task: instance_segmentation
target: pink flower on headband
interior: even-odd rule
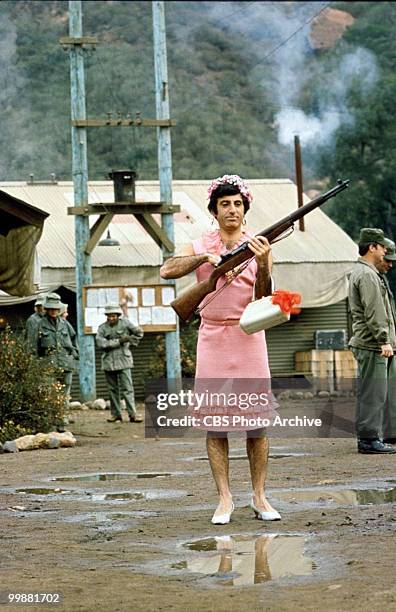
[[[213,180],[210,185],[207,192],[209,201],[213,192],[221,185],[225,184],[229,184],[237,187],[242,196],[246,197],[249,203],[251,203],[253,199],[253,196],[249,188],[242,178],[237,175],[224,175],[221,177],[219,177]]]

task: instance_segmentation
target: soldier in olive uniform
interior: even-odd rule
[[[396,332],[392,309],[386,286],[380,273],[386,251],[384,234],[381,229],[363,228],[360,233],[359,242],[359,259],[350,277],[349,290],[349,302],[352,318],[353,335],[349,343],[357,361],[359,382],[356,415],[356,428],[358,440],[358,453],[396,453],[396,448],[382,441],[380,437],[392,438],[396,436],[396,361],[393,357],[396,346]]]
[[[34,313],[30,315],[26,321],[25,329],[26,338],[29,344],[29,338],[33,338],[33,333],[35,329],[38,325],[44,315],[44,310],[43,306],[45,299],[45,295],[38,297],[35,302],[34,307]],[[29,345],[29,346],[30,351],[35,349]]]
[[[74,344],[70,336],[66,321],[59,317],[61,306],[60,296],[55,293],[49,293],[46,297],[43,305],[45,313],[36,327],[30,331],[28,338],[28,344],[31,348],[32,352],[40,358],[44,358],[57,367],[59,373],[57,378],[60,383],[65,386],[66,404],[66,409],[69,403],[70,391],[73,371],[75,370],[75,361],[78,357],[78,349],[76,344]]]
[[[122,311],[119,305],[109,304],[105,307],[105,313],[107,317],[107,321],[99,326],[95,342],[102,351],[102,370],[104,371],[109,390],[112,418],[108,419],[109,422],[122,421],[122,416],[120,402],[121,398],[125,399],[126,408],[131,422],[142,422],[141,418],[137,416],[135,403],[131,369],[133,365],[133,358],[130,345],[137,345],[143,336],[143,331],[134,325],[125,317],[121,317]]]
[[[379,268],[384,282],[386,286],[391,306],[394,321],[396,327],[396,309],[394,295],[392,291],[386,275],[393,266],[393,264],[396,260],[396,249],[395,244],[392,240],[385,238],[386,255],[384,256],[384,260]],[[393,436],[387,434],[387,424],[385,421],[384,426],[384,437],[383,442],[390,444],[396,444],[396,434],[394,431]],[[392,411],[392,407],[389,407],[389,411]],[[396,402],[396,397],[392,400]]]

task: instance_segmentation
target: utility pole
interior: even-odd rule
[[[86,119],[85,83],[84,64],[84,53],[82,31],[82,13],[81,0],[69,0],[69,44],[71,92],[71,112],[72,126],[71,130],[72,146],[72,170],[74,189],[74,206],[81,207],[88,205],[88,172],[87,149],[87,136],[85,127],[75,127],[73,121]],[[80,355],[79,375],[80,379],[80,390],[83,401],[94,400],[96,395],[95,380],[95,361],[94,336],[84,334],[83,286],[92,284],[92,277],[91,256],[85,252],[85,247],[90,238],[89,216],[75,215],[76,289],[77,321],[77,329],[79,341]]]
[[[164,1],[153,0],[152,4],[153,22],[154,56],[156,99],[156,120],[170,120],[166,43]],[[164,127],[157,127],[158,161],[160,188],[160,200],[170,203],[172,202],[172,167],[170,126]],[[165,333],[167,369],[167,379],[181,379],[181,369],[179,324],[177,320],[176,331]],[[165,214],[161,216],[163,228],[169,239],[175,244],[174,235],[174,225],[173,214]],[[174,255],[174,251],[169,251],[166,247],[162,247],[163,257],[169,257]],[[175,285],[175,280],[167,283]]]

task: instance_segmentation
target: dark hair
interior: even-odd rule
[[[231,195],[235,195],[240,194],[240,192],[237,186],[227,183],[225,183],[218,186],[212,193],[209,202],[208,206],[208,210],[216,214],[217,212],[217,200],[225,196]],[[247,198],[241,194],[244,207],[244,213],[246,214],[250,207],[250,204]]]
[[[368,251],[370,246],[372,245],[376,247],[377,247],[379,243],[371,243],[367,244],[360,244],[358,245],[359,249],[359,255],[362,256],[366,255],[366,254]]]

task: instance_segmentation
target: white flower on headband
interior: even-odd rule
[[[213,180],[209,187],[207,191],[208,196],[208,200],[210,200],[212,193],[221,185],[225,184],[229,184],[237,187],[242,196],[246,197],[246,198],[250,204],[253,200],[253,196],[249,188],[242,178],[237,175],[224,175],[221,177],[219,177]]]

